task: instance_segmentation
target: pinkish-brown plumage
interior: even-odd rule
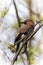
[[[27,20],[23,22],[26,23],[20,27],[18,31],[19,35],[21,33],[22,34],[26,32],[30,27],[34,26],[34,22],[31,20]]]
[[[34,26],[34,22],[31,20],[25,20],[23,25],[19,28],[18,32],[18,36],[16,37],[15,42],[16,42],[21,39],[22,34],[28,35],[26,34],[29,32],[30,28]],[[17,44],[17,48],[16,51],[16,53],[19,48],[19,44]],[[33,32],[32,30],[31,34]]]

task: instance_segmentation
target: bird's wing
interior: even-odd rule
[[[19,29],[19,33],[25,33],[29,28],[29,26],[25,25],[24,25]]]

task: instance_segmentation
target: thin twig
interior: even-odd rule
[[[20,2],[20,4],[21,4],[25,7],[29,9],[30,12],[31,10],[32,14],[33,14],[37,16],[39,16],[39,13],[34,12],[27,4],[27,7],[24,3]],[[20,0],[18,0],[18,1],[19,1]]]
[[[23,61],[23,64],[26,65],[24,61],[24,59],[21,54],[20,56]]]
[[[15,1],[16,0],[13,0],[13,2],[15,9],[18,22],[19,28],[21,26],[20,19],[18,13],[17,7]]]
[[[36,33],[43,25],[42,23],[35,31],[35,33],[34,31],[28,39],[29,41]]]
[[[10,59],[7,55],[5,51],[2,49],[1,49],[5,55],[6,55],[10,62]]]

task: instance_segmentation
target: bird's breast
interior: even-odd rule
[[[27,35],[28,30],[29,32],[30,26],[25,25],[23,26],[19,29],[19,33],[26,33]]]

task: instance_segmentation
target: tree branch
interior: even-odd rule
[[[20,19],[18,13],[17,7],[15,1],[16,0],[13,0],[14,8],[15,6],[16,14],[17,18],[19,27],[21,26]]]

